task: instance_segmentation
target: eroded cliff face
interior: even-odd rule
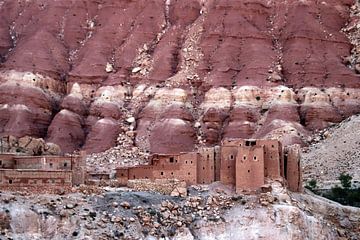
[[[360,218],[360,209],[352,207],[343,206],[315,195],[290,193],[277,182],[268,186],[269,190],[258,195],[235,195],[228,189],[215,184],[207,186],[195,186],[189,189],[189,194],[186,198],[163,195],[156,193],[129,191],[129,189],[122,189],[102,191],[96,194],[86,195],[86,191],[91,189],[82,188],[85,193],[75,193],[64,196],[50,195],[19,194],[4,192],[0,195],[0,237],[18,239],[144,239],[148,240],[159,239],[189,240],[198,239],[205,240],[224,239],[296,239],[300,240],[307,239],[358,239],[360,230],[358,225]]]
[[[326,127],[360,111],[360,77],[355,71],[357,64],[348,62],[353,46],[341,30],[349,23],[356,26],[358,18],[350,14],[350,7],[355,2],[348,0],[301,1],[224,1],[180,0],[126,1],[18,1],[2,0],[0,4],[0,131],[1,135],[42,137],[47,141],[59,145],[64,153],[84,148],[89,152],[101,152],[116,145],[124,136],[131,138],[131,143],[146,152],[173,153],[192,150],[199,146],[218,144],[221,139],[228,137],[257,138],[272,137],[281,139],[285,145],[295,143],[306,144],[310,131]]]

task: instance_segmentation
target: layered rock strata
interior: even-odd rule
[[[295,143],[306,144],[310,132],[326,127],[360,111],[360,79],[354,64],[347,63],[356,42],[354,37],[347,38],[342,30],[346,25],[347,32],[354,32],[356,13],[351,0],[299,1],[205,1],[197,0],[109,1],[102,3],[95,1],[7,1],[0,1],[0,123],[0,135],[20,137],[29,136],[45,139],[49,143],[57,144],[64,153],[82,149],[91,152],[101,152],[119,144],[119,138],[130,142],[125,149],[140,148],[140,152],[171,153],[190,151],[201,146],[218,144],[223,138],[279,138],[285,145]]]

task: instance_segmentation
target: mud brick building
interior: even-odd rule
[[[184,181],[188,184],[208,184],[216,181],[220,181],[225,184],[234,185],[237,192],[245,190],[252,191],[258,190],[265,183],[267,179],[285,179],[289,189],[293,191],[301,191],[302,189],[299,146],[294,146],[283,148],[280,142],[276,140],[256,140],[234,139],[228,139],[223,141],[220,147],[201,148],[197,152],[183,153],[176,155],[166,155],[154,154],[149,165],[141,165],[133,167],[121,168],[116,169],[116,178],[121,185],[126,185],[128,180],[133,179],[171,179],[175,178]]]
[[[78,155],[54,156],[24,156],[9,154],[0,154],[0,188],[11,188],[11,189],[23,187],[36,188],[40,189],[43,188],[70,187],[74,185],[78,185],[84,183],[85,177],[85,161],[84,154]]]

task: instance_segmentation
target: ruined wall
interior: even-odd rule
[[[161,179],[177,179],[185,182],[189,185],[196,184],[197,182],[197,163],[200,157],[199,153],[193,152],[188,153],[182,153],[178,155],[154,155],[152,161],[152,165],[141,165],[133,167],[127,168],[120,168],[116,169],[116,177],[119,184],[124,185],[128,180],[139,179],[148,179],[152,180]]]
[[[221,163],[221,147],[219,146],[215,146],[214,149],[215,167],[214,165],[215,169],[215,181],[220,181],[220,177]]]
[[[202,184],[209,184],[215,181],[215,152],[214,148],[201,148],[199,151],[200,155],[199,160],[197,166],[197,183]]]
[[[14,155],[12,154],[0,154],[0,168],[7,169],[13,169],[14,167],[15,162],[14,161]]]
[[[264,146],[240,146],[236,159],[236,183],[235,187],[237,192],[241,192],[243,190],[255,190],[260,188],[264,183]]]
[[[286,170],[286,178],[288,186],[288,189],[295,192],[300,192],[303,190],[302,187],[302,173],[301,169],[300,152],[300,145],[292,145],[285,148],[286,163],[287,162],[285,165],[286,167],[285,172]]]
[[[222,143],[222,145],[220,151],[220,157],[221,161],[220,166],[220,181],[225,184],[235,184],[235,168],[236,156],[238,151],[238,147],[243,145],[245,144],[245,140],[241,139],[225,139]]]
[[[55,171],[33,170],[16,170],[0,169],[0,187],[37,187],[41,188],[43,186],[59,186],[70,187],[72,184],[72,175],[71,171]]]
[[[14,158],[16,165],[15,163],[15,168],[18,169],[34,169],[53,170],[71,170],[71,167],[72,157],[68,156],[15,156]]]
[[[119,185],[124,186],[126,186],[128,182],[129,178],[129,169],[125,167],[121,168],[117,168],[116,170],[115,177],[117,180],[119,184]]]
[[[268,139],[264,140],[256,140],[256,144],[259,145],[263,145],[264,147],[264,153],[265,175],[266,177],[275,178],[279,178],[281,175],[281,161],[282,155],[283,153],[281,143],[277,140],[271,139]]]
[[[71,158],[71,162],[72,176],[73,185],[78,185],[83,184],[85,183],[86,173],[86,153],[83,151],[81,151],[79,156],[74,156]]]
[[[149,165],[139,165],[141,166],[137,166],[129,168],[129,172],[128,177],[129,175],[129,179],[152,179],[153,181],[154,177],[153,170],[154,170],[153,166]]]

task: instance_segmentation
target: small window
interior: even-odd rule
[[[162,173],[161,171],[161,175],[164,175],[163,171]]]
[[[246,155],[244,155],[243,158],[243,160],[246,160]]]
[[[9,184],[12,184],[13,183],[12,179],[9,179]]]
[[[0,159],[0,165],[2,165],[2,161]]]
[[[125,174],[121,173],[121,177],[125,176],[123,175]]]
[[[64,167],[67,167],[67,162],[65,162],[64,165]]]
[[[190,172],[188,172],[188,175],[190,175]]]
[[[207,158],[208,161],[210,157],[208,153]]]
[[[171,175],[174,175],[173,171],[172,173],[171,171]]]
[[[205,170],[205,167],[203,167],[203,170]]]
[[[193,162],[194,161],[191,161],[191,165]]]
[[[133,179],[137,178],[135,177],[137,176],[133,175]]]
[[[188,162],[189,161],[185,161],[186,165]]]
[[[170,163],[173,163],[174,161],[174,157],[170,157]]]
[[[272,149],[273,148],[276,146],[272,145]]]
[[[250,173],[250,170],[248,170],[248,173]]]
[[[53,166],[53,163],[49,163],[50,168],[54,167]]]
[[[234,156],[232,155],[230,155],[230,159],[233,160],[234,158]]]
[[[256,162],[257,158],[255,155],[253,158]]]

